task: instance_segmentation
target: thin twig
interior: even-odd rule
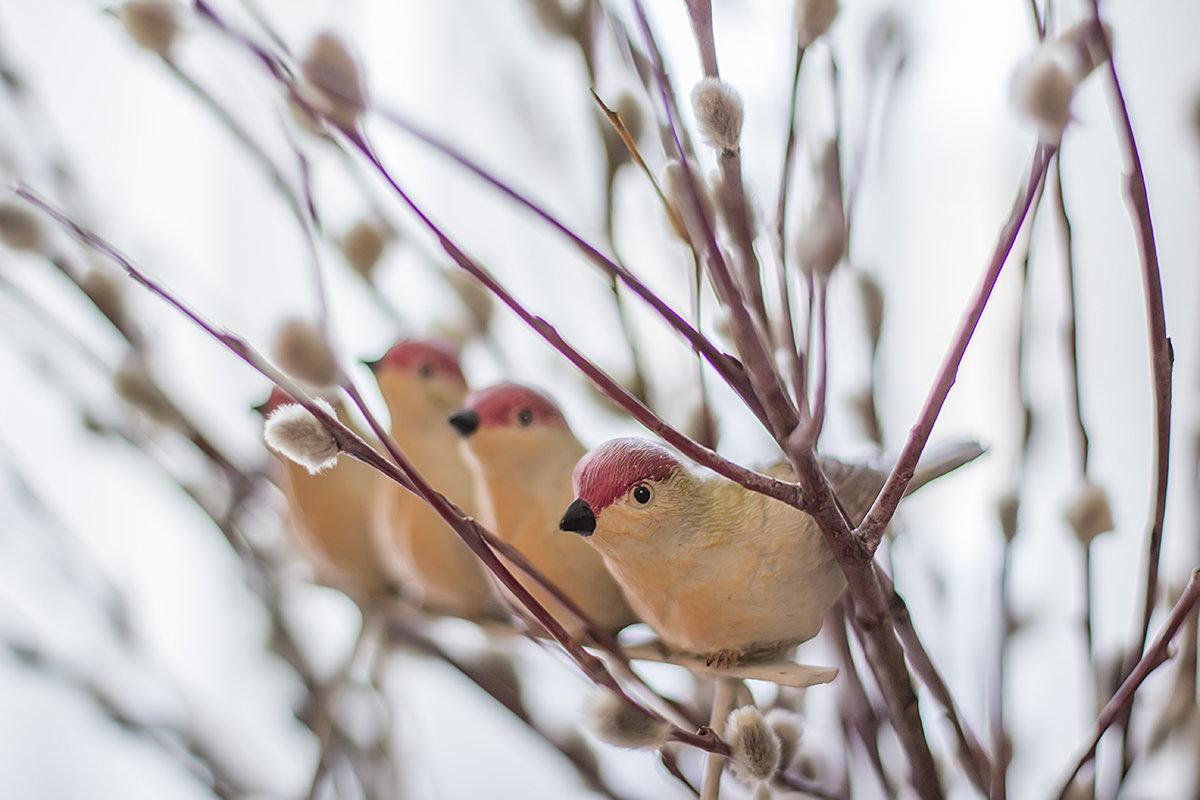
[[[1113,111],[1125,149],[1130,211],[1137,236],[1143,274],[1147,321],[1153,373],[1156,465],[1155,470],[1155,501],[1152,524],[1148,538],[1148,557],[1142,623],[1137,646],[1129,652],[1136,659],[1144,650],[1151,616],[1158,597],[1158,571],[1168,478],[1170,434],[1172,351],[1166,328],[1161,276],[1145,178],[1130,117],[1108,39],[1102,30],[1097,0],[1091,0],[1092,22],[1101,31],[1093,37],[1106,58],[1113,96]]]
[[[1067,359],[1068,389],[1072,420],[1077,439],[1078,453],[1078,471],[1081,481],[1086,482],[1089,476],[1089,438],[1083,414],[1078,349],[1078,303],[1073,230],[1066,203],[1062,172],[1061,149],[1055,158],[1055,195],[1057,216],[1063,232],[1065,290],[1066,294],[1064,332]],[[1094,580],[1091,541],[1082,544],[1084,611],[1082,623],[1091,670],[1096,709],[1100,707],[1102,695],[1100,668],[1095,647],[1094,630]]]
[[[710,719],[709,726],[718,736],[723,736],[726,719],[732,711],[737,689],[742,684],[738,679],[722,677],[716,679],[716,684]],[[710,752],[706,758],[704,776],[701,788],[700,800],[717,800],[720,793],[721,778],[726,762],[724,757]]]
[[[86,674],[81,668],[55,657],[31,644],[26,643],[6,632],[0,632],[0,645],[6,646],[15,658],[32,669],[74,688],[89,699],[116,725],[151,742],[173,758],[220,800],[231,800],[248,796],[249,789],[227,768],[209,745],[200,737],[199,732],[186,725],[148,721],[130,710],[121,699],[93,675]]]
[[[1060,152],[1055,159],[1055,195],[1057,216],[1062,228],[1064,252],[1064,275],[1066,283],[1066,299],[1064,333],[1067,350],[1069,381],[1069,398],[1077,441],[1080,473],[1086,476],[1089,462],[1089,437],[1082,412],[1078,350],[1078,291],[1076,278],[1075,253],[1073,230],[1065,199]]]
[[[453,656],[436,641],[422,633],[417,626],[401,615],[389,614],[387,618],[388,635],[395,640],[443,662],[457,671],[498,703],[534,733],[557,751],[572,764],[586,782],[599,793],[614,800],[619,800],[620,796],[605,780],[594,764],[582,758],[539,725],[524,706],[519,696],[507,683],[495,679],[492,675]]]
[[[957,753],[959,761],[972,784],[982,793],[988,793],[992,770],[992,765],[978,738],[963,720],[948,687],[916,632],[907,605],[883,570],[877,567],[877,573],[883,589],[890,597],[893,623],[903,643],[909,663],[938,703],[942,706],[953,729],[958,746]]]
[[[693,797],[699,798],[699,792],[683,773],[679,766],[677,758],[673,751],[665,747],[659,749],[660,760],[667,772],[671,775],[687,789]]]
[[[1000,625],[996,628],[995,677],[989,689],[990,738],[995,761],[989,788],[989,800],[1006,800],[1008,773],[1012,758],[1012,740],[1007,721],[1007,660],[1016,623],[1012,603],[1012,571],[1013,541],[1008,535],[1017,533],[1015,529],[1002,531],[1004,539],[997,585]],[[1019,503],[1022,477],[1028,472],[1034,415],[1026,367],[1029,361],[1029,335],[1032,283],[1030,278],[1033,250],[1033,227],[1039,217],[1046,183],[1044,179],[1039,185],[1028,215],[1031,221],[1023,241],[1019,275],[1020,287],[1015,329],[1016,344],[1011,364],[1015,401],[1021,414],[1016,473],[1013,490]]]
[[[310,726],[318,741],[318,756],[307,795],[307,800],[315,800],[332,765],[335,748],[341,738],[334,710],[339,695],[350,680],[354,669],[364,653],[368,652],[382,632],[379,617],[363,608],[361,629],[345,662],[335,675],[321,686],[317,696],[313,698],[315,707]],[[372,657],[377,657],[377,653],[371,652]]]
[[[800,78],[802,64],[807,48],[801,43],[797,34],[796,50],[789,96],[789,113],[786,139],[780,172],[780,181],[776,212],[776,229],[777,245],[781,256],[787,252],[786,229],[786,216],[792,169],[795,155],[797,138],[797,110],[799,98]],[[798,31],[797,25],[793,24],[793,30]]]
[[[852,729],[866,752],[868,760],[887,797],[895,797],[898,792],[886,770],[879,749],[879,738],[882,728],[881,720],[868,695],[851,650],[847,630],[852,627],[853,599],[845,594],[836,609],[836,619],[831,621],[828,627],[832,632],[842,667],[838,708],[843,717],[843,727],[846,734]],[[847,734],[847,746],[851,742]],[[856,630],[856,637],[862,634]]]
[[[1147,323],[1153,380],[1155,437],[1155,496],[1153,518],[1147,539],[1147,559],[1142,619],[1135,646],[1128,651],[1122,669],[1122,676],[1128,674],[1145,649],[1151,618],[1159,596],[1159,571],[1168,484],[1172,394],[1173,351],[1167,334],[1160,267],[1144,174],[1132,125],[1108,36],[1104,32],[1100,16],[1098,0],[1091,0],[1090,7],[1095,43],[1107,64],[1112,92],[1113,115],[1124,145],[1131,217],[1136,231],[1143,276]],[[1124,743],[1122,767],[1118,781],[1122,782],[1130,767],[1128,746]],[[1132,703],[1123,707],[1119,727],[1128,732]]]
[[[963,321],[933,384],[917,421],[912,427],[907,441],[883,488],[861,523],[853,532],[867,553],[874,552],[892,515],[897,507],[956,376],[959,367],[988,300],[1047,170],[1054,146],[1040,143],[1035,150],[1024,189],[1020,192],[1000,233],[999,238],[977,294]]]
[[[1143,681],[1170,657],[1169,644],[1185,621],[1200,602],[1200,568],[1193,572],[1179,600],[1172,610],[1160,635],[1148,648],[1113,696],[1100,712],[1093,727],[1093,732],[1086,749],[1066,778],[1057,796],[1058,800],[1064,800],[1076,775],[1089,762],[1094,758],[1099,741],[1109,727],[1127,716],[1127,711]]]

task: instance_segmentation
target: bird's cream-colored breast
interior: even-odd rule
[[[661,485],[655,502],[684,500],[651,515],[618,501],[602,511],[592,540],[623,587],[635,610],[673,650],[704,656],[722,652],[744,654],[769,653],[816,636],[823,616],[845,587],[842,574],[811,518],[795,509],[717,477],[712,484],[690,473],[682,473]]]

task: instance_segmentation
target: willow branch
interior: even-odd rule
[[[1018,196],[1003,227],[978,291],[960,326],[950,350],[944,360],[916,423],[912,427],[907,441],[883,488],[860,525],[853,531],[867,554],[874,552],[909,482],[935,422],[954,382],[960,365],[989,298],[1046,172],[1055,149],[1053,145],[1039,144],[1035,151],[1024,189]]]
[[[634,0],[634,7],[643,36],[652,54],[652,66],[667,121],[672,148],[682,164],[688,198],[692,206],[689,213],[699,226],[698,237],[705,247],[701,258],[716,294],[728,314],[735,342],[757,397],[765,413],[768,430],[780,441],[795,428],[799,420],[797,411],[790,399],[766,343],[765,334],[756,324],[722,254],[713,229],[701,205],[699,180],[689,165],[688,150],[684,145],[671,100],[671,91],[662,60],[640,0]]]
[[[1057,795],[1058,800],[1066,798],[1074,778],[1083,767],[1094,758],[1099,741],[1108,728],[1126,716],[1136,693],[1146,678],[1170,657],[1169,646],[1177,632],[1200,602],[1200,569],[1193,571],[1180,599],[1172,610],[1160,635],[1145,652],[1111,699],[1098,714],[1088,746],[1067,777]]]
[[[904,646],[909,662],[916,673],[942,708],[953,729],[958,746],[958,758],[967,776],[975,787],[983,794],[988,794],[992,770],[992,765],[978,738],[962,719],[956,704],[944,680],[920,639],[914,626],[906,603],[896,590],[890,579],[877,566],[877,573],[884,590],[889,596],[893,622]]]
[[[1152,523],[1148,537],[1148,557],[1142,623],[1137,645],[1129,655],[1136,659],[1144,649],[1151,617],[1158,593],[1158,576],[1168,480],[1173,353],[1166,329],[1162,282],[1145,178],[1131,121],[1108,38],[1101,30],[1093,37],[1107,63],[1112,91],[1113,111],[1125,149],[1128,197],[1132,219],[1137,235],[1143,276],[1147,321],[1153,376],[1155,435],[1155,500]],[[1091,0],[1092,22],[1097,28],[1101,27],[1097,0]]]

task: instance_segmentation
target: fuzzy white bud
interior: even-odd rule
[[[779,764],[782,769],[788,768],[796,758],[799,752],[799,744],[803,731],[803,725],[800,716],[796,713],[783,708],[776,708],[768,711],[764,716],[764,720],[775,734],[780,744],[780,753]]]
[[[1193,135],[1198,139],[1200,139],[1200,93],[1193,99],[1191,119]]]
[[[177,7],[172,0],[129,0],[120,7],[119,16],[130,38],[140,46],[164,58],[168,56],[178,33]]]
[[[472,323],[464,318],[457,318],[446,320],[436,320],[429,326],[428,333],[429,337],[439,340],[448,345],[453,349],[460,352],[465,349],[476,336],[477,332]]]
[[[595,752],[584,737],[577,730],[569,729],[561,735],[556,745],[579,767],[579,773],[588,779],[601,774],[601,768]]]
[[[180,422],[178,412],[173,404],[153,379],[141,358],[132,354],[125,358],[113,375],[113,385],[118,396],[131,406],[139,410],[149,418],[160,424],[173,427]]]
[[[1058,38],[1057,43],[1069,61],[1076,80],[1080,82],[1098,67],[1107,62],[1107,55],[1112,49],[1112,29],[1107,23],[1097,27],[1092,19],[1086,19],[1064,31]]]
[[[828,277],[840,262],[846,246],[846,220],[841,204],[822,199],[814,208],[796,237],[793,249],[795,261],[805,275],[814,273],[822,277]]]
[[[883,289],[876,279],[865,273],[859,273],[858,280],[862,305],[864,320],[873,351],[878,349],[881,337],[885,303]]]
[[[327,391],[338,384],[340,379],[340,370],[331,348],[324,335],[315,325],[299,320],[291,319],[282,323],[276,334],[272,349],[273,358],[280,367],[291,376],[317,391]]]
[[[272,412],[264,422],[264,440],[272,450],[307,469],[310,474],[317,474],[336,465],[339,451],[335,436],[320,420],[301,405],[293,403],[281,406]],[[334,414],[333,407],[318,397],[315,402],[330,414]]]
[[[293,119],[300,128],[313,135],[324,139],[329,136],[329,131],[322,117],[312,109],[324,109],[327,104],[321,93],[310,85],[302,81],[297,81],[287,94],[286,103],[288,111]]]
[[[43,243],[43,232],[39,221],[27,207],[10,202],[0,202],[0,242],[12,249],[33,252],[41,251]]]
[[[781,744],[777,735],[764,719],[760,710],[751,704],[732,710],[726,722],[724,738],[731,750],[732,774],[741,782],[752,785],[768,782],[779,768],[781,761]]]
[[[713,201],[706,184],[694,167],[685,167],[682,162],[671,160],[665,165],[662,176],[663,191],[673,214],[668,218],[676,235],[686,243],[692,241],[692,236],[700,237],[701,223],[695,212],[696,204],[689,184],[688,169],[691,173],[691,183],[696,191],[695,197],[699,200],[700,213],[704,214],[710,227],[714,224],[715,212]]]
[[[1043,47],[1019,68],[1014,79],[1013,94],[1017,108],[1037,124],[1040,137],[1046,142],[1057,143],[1071,118],[1070,104],[1079,81],[1067,63],[1061,48],[1051,45]]]
[[[546,32],[553,36],[568,37],[572,36],[573,24],[570,14],[563,8],[559,0],[531,0],[529,5],[536,19]]]
[[[630,150],[615,124],[602,114],[600,120],[609,172],[608,180],[612,180],[617,170],[631,159]],[[616,103],[615,110],[630,139],[635,143],[642,137],[644,123],[644,116],[640,103],[631,93],[624,91],[619,96]]]
[[[635,95],[628,91],[622,91],[618,96],[615,109],[631,138],[636,142],[640,140],[644,132],[645,122],[642,105]]]
[[[490,326],[494,315],[494,307],[492,295],[478,280],[464,270],[454,267],[443,273],[444,278],[451,289],[455,292],[467,314],[470,329],[475,334],[484,334]]]
[[[1094,538],[1103,533],[1110,531],[1114,528],[1114,522],[1106,490],[1094,483],[1086,480],[1076,491],[1065,513],[1067,521],[1079,541],[1085,546],[1089,545]]]
[[[357,125],[358,118],[366,106],[367,102],[358,67],[346,46],[336,35],[326,32],[317,35],[301,63],[301,73],[313,89],[317,90],[323,103],[319,104],[335,124],[346,130],[353,130]]]
[[[384,225],[369,219],[363,219],[350,228],[338,243],[344,258],[354,271],[366,279],[370,279],[387,246],[391,233]]]
[[[1017,533],[1020,501],[1018,492],[1014,489],[1010,489],[998,498],[996,508],[1001,530],[1006,540],[1011,542]]]
[[[797,235],[794,245],[794,258],[804,274],[814,273],[826,279],[841,261],[846,245],[846,220],[842,202],[839,155],[836,141],[831,140],[824,147],[818,167],[817,181],[818,191],[816,204]]]
[[[598,738],[606,743],[626,748],[655,749],[666,742],[670,729],[670,722],[651,716],[631,705],[623,698],[610,690],[601,688],[596,690],[589,699],[585,712],[589,727]]]
[[[79,285],[82,290],[101,313],[115,325],[122,326],[125,321],[125,314],[124,297],[120,286],[115,279],[99,269],[89,269],[80,279]]]
[[[688,437],[710,448],[715,450],[720,437],[720,424],[717,415],[713,413],[711,406],[703,403],[697,403],[689,411],[680,428]]]
[[[735,152],[739,149],[744,113],[742,100],[736,91],[728,84],[716,78],[709,77],[701,80],[692,88],[691,97],[694,113],[702,136],[711,147],[723,152]]]
[[[800,45],[806,47],[829,30],[839,13],[839,5],[837,0],[798,0],[797,9],[798,35]]]
[[[518,704],[522,704],[522,686],[519,674],[512,658],[500,650],[488,649],[473,660],[473,666],[490,677],[510,692],[512,697]]]

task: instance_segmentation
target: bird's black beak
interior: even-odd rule
[[[574,532],[582,536],[591,536],[596,528],[596,518],[588,503],[580,497],[572,502],[565,512],[559,524],[559,530]]]
[[[448,420],[449,424],[453,427],[462,438],[467,438],[478,430],[480,423],[480,419],[478,413],[471,409],[461,409],[449,416]]]
[[[369,369],[370,369],[373,374],[377,373],[380,366],[383,360],[382,356],[381,358],[375,360],[361,359],[360,362]]]

